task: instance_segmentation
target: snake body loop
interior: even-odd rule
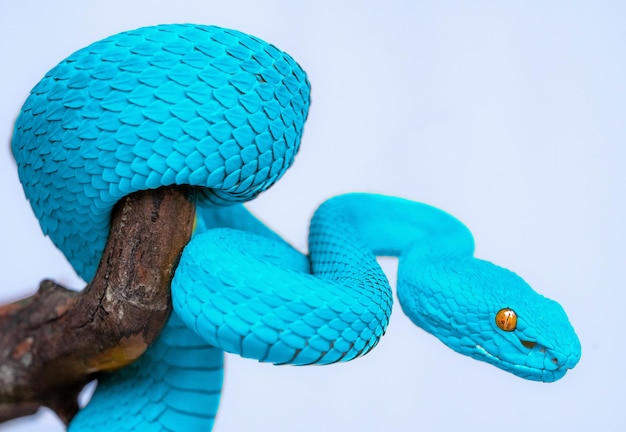
[[[309,84],[305,73],[291,57],[259,39],[233,30],[197,25],[161,25],[122,33],[95,43],[74,53],[55,67],[33,88],[16,121],[12,145],[23,187],[43,230],[62,251],[81,277],[89,281],[93,276],[106,241],[111,207],[122,197],[136,191],[176,184],[186,184],[203,187],[203,199],[220,206],[248,200],[273,184],[291,164],[298,149],[309,105]]]
[[[221,393],[224,351],[275,364],[323,364],[351,360],[370,351],[385,332],[392,306],[391,287],[376,261],[376,255],[400,256],[398,295],[402,308],[411,320],[455,350],[528,379],[553,382],[573,367],[580,357],[580,343],[560,305],[536,293],[514,273],[473,257],[474,241],[468,229],[451,215],[427,205],[379,195],[352,194],[331,198],[319,208],[311,221],[308,256],[299,253],[239,204],[263,192],[282,176],[297,154],[310,101],[307,75],[291,57],[257,38],[236,31],[202,25],[162,25],[121,33],[77,51],[49,72],[32,91],[16,122],[12,145],[23,187],[43,230],[63,252],[80,276],[89,281],[93,276],[107,237],[110,212],[116,201],[133,191],[185,183],[197,187],[197,222],[194,236],[184,251],[172,284],[174,311],[160,337],[137,362],[102,379],[90,403],[72,420],[70,431],[151,430],[211,430]],[[517,314],[503,326],[502,314]]]

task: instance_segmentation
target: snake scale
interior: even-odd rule
[[[399,256],[397,292],[403,311],[419,326],[456,351],[528,379],[549,382],[561,378],[580,359],[580,343],[561,305],[536,293],[516,274],[473,256],[474,243],[470,231],[454,217],[428,205],[382,195],[349,194],[331,198],[320,206],[311,220],[308,255],[300,254],[241,205],[273,185],[291,164],[298,151],[310,103],[310,86],[305,72],[288,54],[253,36],[221,27],[186,24],[147,27],[114,35],[75,52],[52,69],[32,90],[15,123],[12,147],[24,191],[43,229],[85,281],[92,279],[107,238],[111,208],[120,198],[134,191],[181,184],[195,185],[197,217],[195,233],[184,251],[171,286],[174,311],[158,340],[133,364],[101,379],[90,403],[70,422],[70,431],[159,430],[208,430],[213,427],[222,388],[224,351],[265,362],[304,365],[347,361],[370,352],[384,332],[391,313],[392,290],[376,259],[377,255]]]

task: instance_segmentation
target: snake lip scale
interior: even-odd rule
[[[492,354],[480,345],[476,345],[476,349],[479,355],[487,357],[489,361],[494,363],[501,362],[507,364],[507,367],[516,370],[518,375],[522,376],[525,374],[532,376],[534,372],[525,366],[511,363],[509,363],[495,355]],[[553,357],[549,360],[556,365],[556,369],[552,371],[547,369],[543,370],[542,380],[548,382],[554,381],[563,376],[566,372],[568,368],[563,369],[563,365],[558,363],[558,359]],[[540,351],[546,355],[546,348],[539,348]]]
[[[32,90],[17,118],[11,144],[21,182],[44,233],[48,235],[86,282],[92,279],[107,238],[111,209],[118,200],[132,192],[172,185],[190,185],[195,188],[196,222],[193,237],[183,251],[171,288],[174,311],[157,341],[134,363],[101,379],[90,403],[70,422],[69,431],[152,430],[211,430],[217,414],[222,385],[224,352],[275,364],[326,364],[352,360],[372,350],[387,329],[393,301],[391,286],[375,258],[381,255],[399,256],[397,295],[403,311],[415,324],[457,352],[482,361],[526,379],[549,382],[559,379],[580,360],[581,345],[561,305],[535,292],[521,277],[492,263],[474,257],[474,239],[468,228],[450,214],[428,205],[394,197],[361,193],[341,195],[323,202],[310,220],[308,255],[300,253],[248,211],[243,204],[278,182],[298,153],[310,104],[310,85],[306,73],[292,57],[263,40],[232,29],[196,24],[170,24],[141,28],[117,34],[80,49],[54,67]]]

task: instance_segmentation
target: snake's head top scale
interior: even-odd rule
[[[523,378],[537,381],[552,382],[561,378],[579,362],[581,351],[580,342],[563,309],[558,303],[537,293],[520,277],[514,273],[491,263],[467,256],[463,257],[447,257],[435,260],[423,260],[419,268],[413,263],[408,271],[400,262],[398,293],[404,311],[415,323],[433,334],[455,351],[489,363]]]

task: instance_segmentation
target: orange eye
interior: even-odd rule
[[[495,321],[497,326],[504,331],[510,332],[515,330],[517,325],[517,315],[512,309],[508,308],[504,308],[499,311],[496,315]]]

